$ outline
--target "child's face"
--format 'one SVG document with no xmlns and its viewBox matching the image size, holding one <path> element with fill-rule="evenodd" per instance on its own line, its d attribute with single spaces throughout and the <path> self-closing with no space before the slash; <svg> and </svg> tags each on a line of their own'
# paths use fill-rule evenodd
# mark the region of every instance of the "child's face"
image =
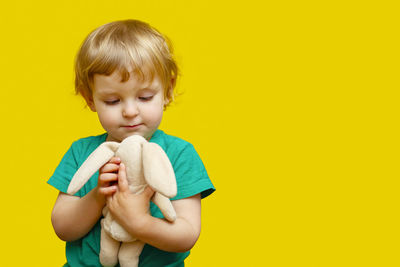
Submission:
<svg viewBox="0 0 400 267">
<path fill-rule="evenodd" d="M 152 82 L 139 80 L 131 71 L 129 80 L 122 83 L 119 72 L 114 72 L 109 76 L 94 74 L 93 94 L 92 99 L 88 99 L 87 102 L 92 111 L 97 112 L 101 124 L 108 134 L 107 141 L 115 141 L 120 142 L 127 137 L 135 134 L 140 135 L 149 140 L 158 127 L 162 119 L 164 104 L 164 97 L 162 85 L 156 76 Z"/>
</svg>

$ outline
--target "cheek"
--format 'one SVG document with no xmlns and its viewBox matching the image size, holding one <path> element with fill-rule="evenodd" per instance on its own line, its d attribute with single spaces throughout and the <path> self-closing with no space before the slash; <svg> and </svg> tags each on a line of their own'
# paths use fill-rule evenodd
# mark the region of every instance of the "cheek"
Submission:
<svg viewBox="0 0 400 267">
<path fill-rule="evenodd" d="M 113 111 L 109 109 L 105 110 L 101 108 L 98 108 L 97 111 L 98 116 L 100 121 L 103 126 L 111 125 L 117 121 L 116 118 L 116 117 Z"/>
<path fill-rule="evenodd" d="M 148 120 L 156 123 L 160 121 L 162 117 L 163 111 L 163 107 L 161 104 L 157 103 L 157 104 L 150 106 L 145 107 L 144 113 L 143 114 L 146 118 Z"/>
</svg>

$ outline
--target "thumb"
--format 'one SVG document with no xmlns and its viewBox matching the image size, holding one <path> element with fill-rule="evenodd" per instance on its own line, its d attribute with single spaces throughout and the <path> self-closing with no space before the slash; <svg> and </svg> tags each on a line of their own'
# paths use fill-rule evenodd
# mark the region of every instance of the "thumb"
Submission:
<svg viewBox="0 0 400 267">
<path fill-rule="evenodd" d="M 150 186 L 146 186 L 146 187 L 142 193 L 150 199 L 154 194 L 155 192 Z"/>
<path fill-rule="evenodd" d="M 118 187 L 121 192 L 124 192 L 129 190 L 129 187 L 126 175 L 126 168 L 124 164 L 122 162 L 119 167 L 118 176 Z"/>
</svg>

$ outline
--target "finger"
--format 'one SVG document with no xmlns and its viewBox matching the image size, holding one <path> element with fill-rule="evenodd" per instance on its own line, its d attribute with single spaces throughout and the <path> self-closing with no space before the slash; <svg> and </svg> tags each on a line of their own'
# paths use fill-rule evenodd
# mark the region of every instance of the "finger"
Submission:
<svg viewBox="0 0 400 267">
<path fill-rule="evenodd" d="M 111 203 L 112 201 L 113 195 L 110 195 L 106 196 L 106 202 L 108 207 L 110 208 Z"/>
<path fill-rule="evenodd" d="M 104 183 L 116 181 L 118 180 L 118 175 L 115 173 L 104 173 L 99 176 L 99 179 L 102 184 Z"/>
<path fill-rule="evenodd" d="M 115 172 L 118 171 L 119 167 L 119 165 L 114 163 L 108 163 L 104 165 L 100 170 L 101 173 Z"/>
<path fill-rule="evenodd" d="M 110 163 L 120 164 L 121 163 L 121 159 L 118 157 L 112 157 L 109 162 Z"/>
<path fill-rule="evenodd" d="M 108 187 L 103 187 L 99 188 L 99 192 L 104 195 L 108 196 L 111 195 L 117 191 L 117 186 L 115 185 Z"/>
<path fill-rule="evenodd" d="M 124 164 L 122 163 L 121 162 L 118 174 L 118 184 L 119 190 L 123 192 L 128 190 L 129 188 L 129 187 L 126 176 L 126 168 Z"/>
<path fill-rule="evenodd" d="M 149 186 L 146 186 L 146 187 L 142 193 L 143 194 L 149 198 L 150 198 L 154 195 L 155 191 Z"/>
</svg>

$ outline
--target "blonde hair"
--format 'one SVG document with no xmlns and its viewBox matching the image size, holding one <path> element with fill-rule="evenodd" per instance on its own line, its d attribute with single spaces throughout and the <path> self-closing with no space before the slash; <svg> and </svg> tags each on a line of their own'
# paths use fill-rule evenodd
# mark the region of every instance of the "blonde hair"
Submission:
<svg viewBox="0 0 400 267">
<path fill-rule="evenodd" d="M 121 82 L 125 82 L 130 78 L 130 69 L 143 80 L 148 80 L 152 81 L 154 77 L 158 77 L 163 85 L 164 95 L 167 105 L 174 100 L 174 90 L 178 73 L 178 68 L 173 56 L 172 46 L 168 38 L 146 23 L 136 20 L 125 20 L 112 22 L 99 27 L 92 32 L 87 36 L 77 54 L 75 62 L 75 90 L 77 94 L 81 94 L 85 99 L 90 99 L 93 92 L 93 78 L 95 74 L 106 75 L 110 75 L 116 70 L 120 72 L 121 76 Z"/>
</svg>

